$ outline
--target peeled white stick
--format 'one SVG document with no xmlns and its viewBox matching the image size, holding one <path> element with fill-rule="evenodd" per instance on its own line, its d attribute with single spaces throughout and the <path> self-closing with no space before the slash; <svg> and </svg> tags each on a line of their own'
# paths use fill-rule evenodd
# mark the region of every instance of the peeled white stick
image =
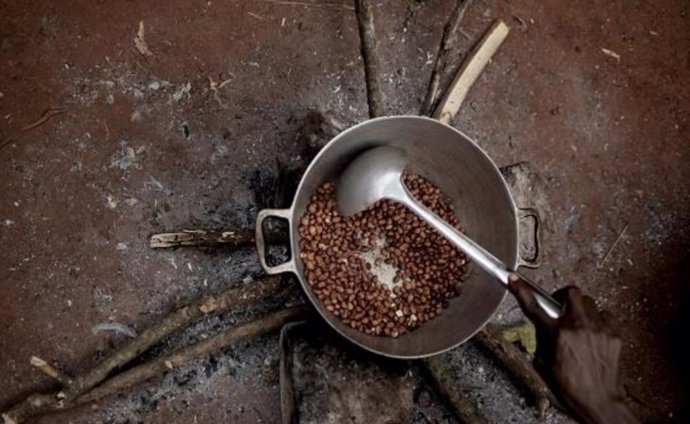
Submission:
<svg viewBox="0 0 690 424">
<path fill-rule="evenodd" d="M 499 47 L 503 43 L 509 32 L 508 26 L 501 20 L 497 20 L 476 46 L 465 61 L 455 77 L 449 89 L 433 115 L 433 117 L 446 124 L 450 124 L 460 108 L 469 90 Z"/>
</svg>

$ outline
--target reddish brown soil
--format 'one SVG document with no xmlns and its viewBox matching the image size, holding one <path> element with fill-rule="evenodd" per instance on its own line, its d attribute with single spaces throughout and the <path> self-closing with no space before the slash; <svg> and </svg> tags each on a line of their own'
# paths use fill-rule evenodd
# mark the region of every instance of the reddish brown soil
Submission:
<svg viewBox="0 0 690 424">
<path fill-rule="evenodd" d="M 342 8 L 290 6 L 261 1 L 46 2 L 1 0 L 0 11 L 0 227 L 0 406 L 51 384 L 30 366 L 28 358 L 35 354 L 77 374 L 126 341 L 123 336 L 91 332 L 92 325 L 113 320 L 141 330 L 179 301 L 217 290 L 258 270 L 253 255 L 187 250 L 152 252 L 146 246 L 150 233 L 183 228 L 251 225 L 258 208 L 267 206 L 265 198 L 257 195 L 271 178 L 276 157 L 286 160 L 299 153 L 291 142 L 300 119 L 308 110 L 331 111 L 350 124 L 367 118 L 354 13 Z M 513 2 L 476 0 L 466 16 L 464 52 L 494 18 L 503 18 L 513 29 L 507 41 L 473 89 L 455 124 L 480 143 L 501 166 L 527 159 L 546 180 L 548 206 L 544 262 L 534 276 L 549 288 L 576 282 L 622 319 L 626 346 L 623 361 L 624 381 L 637 415 L 651 421 L 688 422 L 687 312 L 690 307 L 688 252 L 690 245 L 690 119 L 690 3 L 682 1 Z M 276 382 L 255 370 L 274 367 L 278 356 L 275 337 L 223 353 L 221 365 L 206 360 L 135 393 L 38 422 L 277 422 L 280 413 Z M 416 113 L 429 76 L 428 55 L 433 53 L 452 2 L 435 0 L 376 1 L 387 106 L 390 114 Z M 142 20 L 151 57 L 138 53 L 133 41 Z M 49 108 L 65 108 L 40 127 L 22 131 Z M 214 91 L 209 80 L 230 82 Z M 210 324 L 188 335 L 195 337 L 214 326 Z M 181 378 L 194 371 L 190 384 Z"/>
</svg>

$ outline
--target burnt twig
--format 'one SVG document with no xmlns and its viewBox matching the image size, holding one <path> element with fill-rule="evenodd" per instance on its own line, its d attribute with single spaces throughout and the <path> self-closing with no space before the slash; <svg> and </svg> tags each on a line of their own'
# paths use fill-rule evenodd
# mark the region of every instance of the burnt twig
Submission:
<svg viewBox="0 0 690 424">
<path fill-rule="evenodd" d="M 313 2 L 301 1 L 279 0 L 261 0 L 262 2 L 275 4 L 280 5 L 289 5 L 309 7 L 319 7 L 335 9 L 347 10 L 351 10 L 353 9 L 350 5 L 337 3 L 326 3 L 321 1 Z"/>
<path fill-rule="evenodd" d="M 380 73 L 380 66 L 377 53 L 378 44 L 378 40 L 376 36 L 373 18 L 372 8 L 369 0 L 355 0 L 355 11 L 357 18 L 360 36 L 361 50 L 365 68 L 365 75 L 368 105 L 370 118 L 373 118 L 384 115 L 384 110 L 379 77 Z"/>
<path fill-rule="evenodd" d="M 194 360 L 208 355 L 225 347 L 241 341 L 255 338 L 280 328 L 286 323 L 302 319 L 307 316 L 308 310 L 307 306 L 296 306 L 274 312 L 264 317 L 223 331 L 209 338 L 195 343 L 180 349 L 168 356 L 157 358 L 128 370 L 114 377 L 68 404 L 70 406 L 75 406 L 95 401 L 132 387 L 157 375 L 182 366 Z"/>
<path fill-rule="evenodd" d="M 529 394 L 537 407 L 539 415 L 542 416 L 551 404 L 559 408 L 559 404 L 552 392 L 550 391 L 525 354 L 519 349 L 511 343 L 503 339 L 500 332 L 500 329 L 493 325 L 489 324 L 473 338 L 473 339 L 481 349 L 488 353 L 496 359 L 500 365 L 504 367 L 514 383 Z"/>
<path fill-rule="evenodd" d="M 433 66 L 426 95 L 425 95 L 420 112 L 421 115 L 430 115 L 434 112 L 436 104 L 441 96 L 441 76 L 445 71 L 448 64 L 448 57 L 455 46 L 457 42 L 457 38 L 458 29 L 466 11 L 473 0 L 457 0 L 456 5 L 444 27 L 442 38 Z"/>
<path fill-rule="evenodd" d="M 474 402 L 463 392 L 458 383 L 458 379 L 449 375 L 447 370 L 443 365 L 440 356 L 435 356 L 420 361 L 430 376 L 433 383 L 440 395 L 446 399 L 459 419 L 465 423 L 482 424 L 489 423 L 486 419 L 478 410 Z"/>
<path fill-rule="evenodd" d="M 6 146 L 10 144 L 13 140 L 12 138 L 8 138 L 0 142 L 0 151 L 2 151 Z"/>
<path fill-rule="evenodd" d="M 147 329 L 121 349 L 115 352 L 94 368 L 82 376 L 74 378 L 63 390 L 46 394 L 33 394 L 7 411 L 3 416 L 6 422 L 19 424 L 32 417 L 40 415 L 57 408 L 62 404 L 69 404 L 105 380 L 111 372 L 123 366 L 175 331 L 204 316 L 211 313 L 224 311 L 234 306 L 243 305 L 279 292 L 285 285 L 279 277 L 268 277 L 250 285 L 227 290 L 219 295 L 202 298 L 186 306 L 177 309 L 168 315 L 159 323 Z"/>
<path fill-rule="evenodd" d="M 184 230 L 180 232 L 155 234 L 150 237 L 150 248 L 166 248 L 186 246 L 193 246 L 218 247 L 222 246 L 233 247 L 240 247 L 253 246 L 255 242 L 253 229 L 244 229 L 240 230 L 217 231 L 211 230 Z M 273 232 L 269 231 L 265 236 L 268 243 L 270 244 L 287 243 L 287 238 L 284 233 Z"/>
<path fill-rule="evenodd" d="M 280 387 L 282 424 L 297 424 L 299 421 L 297 407 L 294 390 L 293 365 L 293 351 L 290 338 L 295 336 L 290 333 L 295 333 L 295 329 L 305 325 L 306 321 L 300 321 L 287 324 L 281 330 L 279 342 L 280 354 Z"/>
<path fill-rule="evenodd" d="M 75 398 L 69 398 L 64 395 L 59 396 L 60 400 L 56 402 L 43 403 L 37 401 L 33 406 L 43 408 L 41 414 L 53 411 L 63 410 L 95 401 L 130 388 L 161 374 L 226 347 L 241 341 L 258 337 L 282 327 L 286 323 L 305 318 L 308 312 L 308 308 L 304 306 L 296 306 L 277 311 L 259 319 L 225 330 L 214 336 L 182 348 L 167 356 L 154 359 L 119 374 L 93 389 Z M 13 414 L 12 411 L 2 415 L 5 424 L 14 424 L 22 422 L 26 417 Z"/>
<path fill-rule="evenodd" d="M 46 361 L 41 358 L 34 356 L 30 357 L 30 364 L 35 367 L 48 376 L 57 381 L 64 387 L 69 387 L 72 383 L 71 379 L 65 375 L 59 370 L 54 367 Z"/>
<path fill-rule="evenodd" d="M 40 118 L 33 122 L 23 127 L 22 130 L 24 132 L 31 130 L 40 126 L 44 124 L 54 116 L 65 112 L 65 108 L 50 108 L 45 111 Z"/>
</svg>

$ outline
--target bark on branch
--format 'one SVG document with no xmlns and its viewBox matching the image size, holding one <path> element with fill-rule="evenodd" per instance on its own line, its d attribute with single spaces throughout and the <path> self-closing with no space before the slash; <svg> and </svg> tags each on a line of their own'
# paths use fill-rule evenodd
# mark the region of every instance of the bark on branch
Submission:
<svg viewBox="0 0 690 424">
<path fill-rule="evenodd" d="M 449 55 L 457 43 L 460 24 L 472 0 L 457 0 L 455 7 L 444 27 L 442 38 L 433 66 L 426 94 L 419 114 L 428 116 L 432 115 L 441 96 L 441 77 L 446 70 L 449 60 Z"/>
<path fill-rule="evenodd" d="M 449 375 L 447 368 L 443 365 L 440 356 L 435 356 L 422 360 L 422 364 L 427 372 L 432 381 L 433 385 L 442 397 L 446 399 L 457 416 L 462 423 L 483 424 L 489 423 L 486 419 L 478 410 L 475 403 L 463 392 L 458 380 Z"/>
<path fill-rule="evenodd" d="M 253 229 L 230 230 L 223 231 L 207 230 L 185 230 L 178 232 L 153 234 L 150 239 L 150 248 L 156 248 L 191 247 L 189 246 L 221 247 L 226 246 L 232 248 L 254 246 L 255 241 Z M 288 242 L 287 235 L 272 231 L 265 232 L 265 239 L 268 244 L 278 244 Z"/>
<path fill-rule="evenodd" d="M 114 371 L 126 364 L 175 331 L 208 314 L 223 311 L 233 307 L 247 304 L 275 294 L 286 286 L 280 277 L 272 276 L 246 286 L 230 289 L 216 296 L 211 296 L 200 299 L 188 305 L 175 310 L 165 317 L 158 323 L 147 329 L 121 349 L 115 352 L 87 373 L 73 379 L 61 390 L 45 394 L 33 394 L 7 411 L 2 416 L 6 423 L 21 423 L 32 417 L 44 414 L 61 405 L 69 404 L 102 382 Z"/>
<path fill-rule="evenodd" d="M 500 331 L 495 325 L 489 324 L 473 338 L 479 347 L 495 359 L 506 371 L 515 385 L 527 393 L 536 406 L 541 417 L 550 405 L 561 407 L 553 394 L 548 388 L 524 352 L 503 338 Z"/>
<path fill-rule="evenodd" d="M 361 51 L 365 68 L 365 75 L 368 105 L 370 119 L 385 115 L 383 104 L 380 82 L 380 66 L 377 52 L 378 46 L 378 39 L 376 35 L 371 4 L 369 0 L 355 0 L 355 11 L 357 18 L 360 37 Z"/>
<path fill-rule="evenodd" d="M 277 311 L 259 319 L 223 331 L 216 335 L 183 348 L 166 357 L 157 358 L 119 374 L 80 397 L 69 406 L 74 406 L 98 400 L 102 398 L 125 390 L 152 378 L 157 375 L 182 366 L 192 361 L 206 356 L 223 348 L 244 340 L 249 340 L 279 329 L 286 323 L 303 319 L 307 316 L 308 310 L 307 306 L 296 306 Z"/>
</svg>

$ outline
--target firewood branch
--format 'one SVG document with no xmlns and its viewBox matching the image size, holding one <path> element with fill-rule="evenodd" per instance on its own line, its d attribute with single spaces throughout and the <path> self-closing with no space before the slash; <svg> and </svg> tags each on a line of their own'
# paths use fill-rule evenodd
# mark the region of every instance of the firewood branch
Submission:
<svg viewBox="0 0 690 424">
<path fill-rule="evenodd" d="M 486 419 L 478 410 L 476 404 L 463 391 L 458 383 L 458 379 L 451 376 L 448 370 L 443 364 L 440 356 L 434 356 L 421 361 L 423 367 L 430 377 L 434 387 L 439 393 L 450 405 L 450 406 L 462 423 L 483 424 L 489 423 Z"/>
<path fill-rule="evenodd" d="M 105 397 L 135 386 L 158 375 L 182 366 L 192 361 L 206 356 L 223 348 L 244 340 L 249 340 L 279 329 L 286 323 L 303 319 L 307 316 L 308 310 L 307 306 L 296 306 L 277 311 L 259 319 L 223 331 L 214 336 L 185 347 L 168 356 L 157 358 L 119 374 L 75 400 L 68 406 L 75 406 L 95 401 Z"/>
<path fill-rule="evenodd" d="M 456 0 L 456 5 L 444 27 L 442 38 L 433 66 L 427 90 L 420 112 L 421 115 L 431 115 L 434 111 L 441 95 L 441 78 L 448 65 L 449 57 L 457 42 L 460 24 L 466 12 L 473 0 Z"/>
<path fill-rule="evenodd" d="M 254 246 L 254 229 L 227 230 L 222 231 L 198 229 L 196 230 L 184 230 L 180 232 L 162 233 L 152 235 L 150 239 L 150 248 L 195 247 L 229 247 L 234 248 Z M 275 244 L 286 243 L 287 239 L 286 235 L 273 231 L 266 231 L 265 236 L 265 240 L 270 244 Z"/>
<path fill-rule="evenodd" d="M 380 82 L 380 66 L 377 52 L 378 46 L 378 40 L 376 34 L 374 25 L 372 8 L 369 0 L 355 0 L 355 11 L 357 18 L 360 37 L 361 52 L 364 62 L 367 97 L 370 119 L 385 115 L 383 104 Z"/>
<path fill-rule="evenodd" d="M 60 383 L 64 388 L 68 387 L 72 384 L 72 380 L 59 370 L 53 366 L 43 359 L 33 355 L 30 359 L 30 364 L 35 367 L 48 376 Z"/>
<path fill-rule="evenodd" d="M 467 58 L 466 58 L 442 100 L 436 108 L 432 116 L 445 124 L 450 124 L 459 110 L 467 95 L 470 89 L 485 67 L 494 55 L 509 33 L 509 29 L 503 21 L 497 20 L 475 47 Z"/>
<path fill-rule="evenodd" d="M 147 329 L 121 349 L 115 352 L 94 368 L 81 376 L 75 378 L 62 390 L 45 394 L 33 394 L 7 411 L 2 416 L 6 423 L 21 423 L 32 417 L 42 415 L 63 405 L 69 404 L 104 381 L 111 373 L 126 364 L 175 331 L 210 313 L 218 313 L 233 307 L 244 305 L 276 294 L 286 287 L 281 277 L 268 277 L 249 285 L 230 289 L 216 296 L 205 297 L 175 310 L 165 317 L 158 323 Z"/>
<path fill-rule="evenodd" d="M 549 406 L 561 407 L 559 403 L 537 372 L 525 353 L 502 337 L 500 329 L 494 325 L 489 324 L 473 338 L 474 342 L 483 350 L 495 359 L 500 366 L 504 368 L 515 385 L 527 393 L 536 406 L 540 416 L 544 415 Z"/>
</svg>

